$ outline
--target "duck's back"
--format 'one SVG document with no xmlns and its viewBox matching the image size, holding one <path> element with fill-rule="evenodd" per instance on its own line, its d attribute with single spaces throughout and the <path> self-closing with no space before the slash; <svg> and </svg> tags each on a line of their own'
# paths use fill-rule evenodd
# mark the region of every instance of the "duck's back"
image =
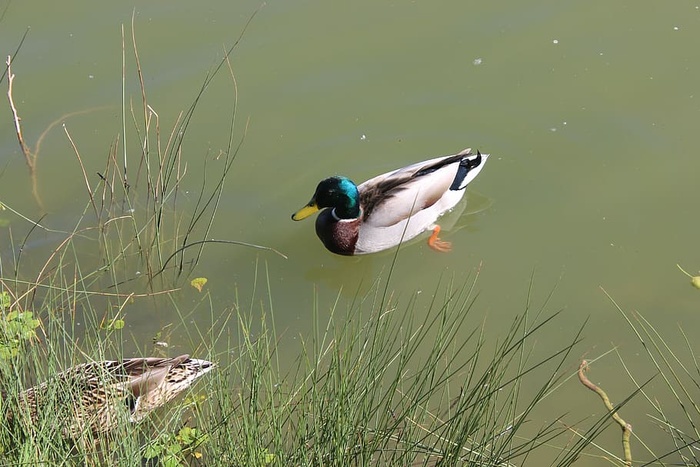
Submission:
<svg viewBox="0 0 700 467">
<path fill-rule="evenodd" d="M 355 247 L 355 254 L 370 253 L 383 250 L 409 240 L 434 226 L 435 221 L 443 214 L 452 209 L 464 197 L 466 185 L 474 179 L 482 168 L 488 155 L 472 154 L 469 148 L 455 155 L 439 157 L 418 163 L 374 177 L 358 186 L 363 212 L 363 219 Z"/>
</svg>

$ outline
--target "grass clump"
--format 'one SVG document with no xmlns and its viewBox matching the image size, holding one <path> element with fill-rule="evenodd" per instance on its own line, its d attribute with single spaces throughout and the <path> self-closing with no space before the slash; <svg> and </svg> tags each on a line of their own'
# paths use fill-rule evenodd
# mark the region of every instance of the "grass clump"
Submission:
<svg viewBox="0 0 700 467">
<path fill-rule="evenodd" d="M 641 375 L 631 369 L 624 356 L 619 352 L 616 352 L 624 373 L 634 385 L 638 403 L 644 406 L 644 418 L 637 421 L 637 426 L 643 424 L 663 435 L 658 437 L 655 447 L 643 439 L 639 439 L 639 458 L 645 459 L 644 465 L 670 465 L 693 466 L 700 465 L 700 401 L 697 396 L 697 392 L 700 387 L 700 361 L 694 347 L 695 341 L 680 323 L 678 329 L 680 338 L 671 339 L 661 334 L 649 320 L 639 313 L 625 311 L 605 290 L 604 292 L 630 329 L 641 347 L 641 353 L 647 360 L 646 370 Z"/>
<path fill-rule="evenodd" d="M 131 56 L 124 47 L 124 84 L 128 59 L 134 64 L 139 78 L 141 105 L 133 105 L 124 86 L 121 133 L 114 139 L 104 165 L 95 176 L 91 174 L 65 122 L 62 127 L 69 147 L 73 149 L 79 169 L 72 174 L 84 185 L 87 200 L 71 231 L 52 227 L 52 218 L 41 213 L 36 220 L 14 208 L 12 200 L 0 200 L 4 220 L 0 256 L 0 452 L 0 464 L 53 465 L 95 463 L 138 465 L 145 458 L 183 462 L 189 457 L 196 458 L 203 434 L 182 427 L 182 412 L 195 410 L 199 402 L 181 405 L 170 418 L 156 417 L 151 423 L 128 424 L 131 400 L 124 402 L 122 421 L 109 434 L 95 433 L 87 427 L 67 436 L 63 420 L 71 419 L 71 406 L 79 401 L 86 384 L 64 385 L 53 376 L 85 362 L 119 360 L 135 356 L 164 355 L 164 349 L 139 343 L 143 338 L 129 331 L 130 323 L 126 311 L 136 300 L 149 300 L 151 305 L 169 300 L 198 263 L 208 238 L 227 175 L 242 141 L 233 142 L 236 99 L 232 99 L 231 134 L 226 149 L 214 157 L 207 154 L 218 177 L 203 179 L 192 209 L 180 210 L 180 194 L 186 170 L 182 154 L 187 130 L 198 105 L 216 72 L 206 78 L 192 105 L 176 119 L 170 134 L 162 135 L 158 114 L 148 101 L 133 33 Z M 40 140 L 31 148 L 22 135 L 18 110 L 13 106 L 12 113 L 23 154 L 29 155 L 32 187 L 41 171 Z M 26 246 L 38 232 L 59 239 L 43 261 Z M 23 401 L 24 391 L 45 382 L 42 399 L 43 410 L 32 417 Z M 208 353 L 201 339 L 187 349 L 201 357 Z M 32 190 L 38 209 L 43 212 L 43 203 L 37 190 Z M 8 57 L 8 95 L 12 95 L 11 79 L 17 78 L 9 69 Z M 229 49 L 217 70 L 228 63 Z"/>
<path fill-rule="evenodd" d="M 521 465 L 533 451 L 569 432 L 558 422 L 536 427 L 526 424 L 538 403 L 561 381 L 563 365 L 579 338 L 574 333 L 570 344 L 541 359 L 530 359 L 530 342 L 548 327 L 555 314 L 530 324 L 530 311 L 516 317 L 507 333 L 497 342 L 486 342 L 482 328 L 468 324 L 474 307 L 473 284 L 446 289 L 443 298 L 435 298 L 423 320 L 415 321 L 420 301 L 416 295 L 405 305 L 383 299 L 380 293 L 360 298 L 344 313 L 334 307 L 327 322 L 319 320 L 319 311 L 314 309 L 315 325 L 312 334 L 304 339 L 295 364 L 280 365 L 271 317 L 255 323 L 239 315 L 239 357 L 231 361 L 231 371 L 215 375 L 215 412 L 208 418 L 211 450 L 226 465 L 480 465 L 499 466 Z M 527 387 L 528 397 L 523 397 L 523 387 Z M 250 332 L 256 323 L 259 331 Z"/>
</svg>

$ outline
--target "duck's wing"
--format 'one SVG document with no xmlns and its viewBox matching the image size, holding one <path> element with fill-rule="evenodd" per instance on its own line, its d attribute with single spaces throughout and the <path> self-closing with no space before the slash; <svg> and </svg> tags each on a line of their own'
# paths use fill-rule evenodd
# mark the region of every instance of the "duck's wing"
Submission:
<svg viewBox="0 0 700 467">
<path fill-rule="evenodd" d="M 172 371 L 180 365 L 186 363 L 189 359 L 189 355 L 183 355 L 173 358 L 154 358 L 132 359 L 124 363 L 130 375 L 129 385 L 132 398 L 129 401 L 132 421 L 139 421 L 151 411 L 167 402 L 179 392 L 168 387 L 168 379 Z"/>
<path fill-rule="evenodd" d="M 466 149 L 455 155 L 445 156 L 414 164 L 373 178 L 358 186 L 360 193 L 360 201 L 363 211 L 363 223 L 376 227 L 388 227 L 404 221 L 417 212 L 430 207 L 445 195 L 452 186 L 458 174 L 460 163 L 465 157 L 471 154 L 470 149 Z"/>
</svg>

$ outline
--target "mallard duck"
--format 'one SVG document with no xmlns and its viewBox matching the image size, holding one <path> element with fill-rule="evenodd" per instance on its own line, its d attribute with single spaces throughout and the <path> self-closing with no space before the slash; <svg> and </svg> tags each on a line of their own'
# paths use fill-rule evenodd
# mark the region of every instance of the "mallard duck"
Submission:
<svg viewBox="0 0 700 467">
<path fill-rule="evenodd" d="M 291 216 L 294 221 L 301 220 L 322 209 L 316 221 L 316 233 L 329 251 L 342 255 L 357 255 L 377 252 L 393 247 L 411 239 L 431 228 L 432 233 L 428 240 L 429 246 L 438 251 L 450 251 L 452 244 L 439 238 L 440 226 L 435 223 L 440 216 L 454 207 L 464 196 L 466 186 L 477 176 L 485 164 L 488 154 L 472 153 L 470 148 L 453 155 L 440 157 L 417 163 L 371 178 L 358 186 L 347 177 L 335 176 L 320 181 L 310 202 Z"/>
<path fill-rule="evenodd" d="M 198 378 L 214 368 L 215 364 L 206 360 L 191 359 L 187 354 L 172 358 L 131 358 L 120 361 L 99 361 L 81 364 L 57 374 L 52 380 L 26 390 L 19 394 L 19 404 L 24 407 L 33 424 L 40 417 L 46 417 L 45 412 L 60 403 L 60 414 L 56 413 L 56 422 L 61 424 L 63 435 L 67 437 L 76 437 L 87 428 L 94 433 L 108 432 L 127 416 L 131 422 L 138 422 L 155 409 L 165 404 L 191 385 Z"/>
</svg>

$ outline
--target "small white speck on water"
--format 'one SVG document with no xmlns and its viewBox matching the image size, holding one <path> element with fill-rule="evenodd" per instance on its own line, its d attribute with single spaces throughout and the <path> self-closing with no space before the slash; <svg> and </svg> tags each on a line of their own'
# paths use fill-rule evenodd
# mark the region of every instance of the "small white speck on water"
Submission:
<svg viewBox="0 0 700 467">
<path fill-rule="evenodd" d="M 482 58 L 477 58 L 472 61 L 473 65 L 477 66 L 482 64 Z"/>
<path fill-rule="evenodd" d="M 361 141 L 365 141 L 367 138 L 365 134 L 362 134 L 360 138 Z"/>
<path fill-rule="evenodd" d="M 556 132 L 557 130 L 557 128 L 555 127 L 551 127 L 550 130 L 552 132 Z"/>
<path fill-rule="evenodd" d="M 88 76 L 89 79 L 94 79 L 94 75 L 91 74 L 89 75 Z"/>
<path fill-rule="evenodd" d="M 556 45 L 557 44 L 559 43 L 559 40 L 557 39 L 555 39 L 551 42 Z"/>
<path fill-rule="evenodd" d="M 672 28 L 676 31 L 680 30 L 679 29 L 679 27 L 675 26 Z"/>
</svg>

